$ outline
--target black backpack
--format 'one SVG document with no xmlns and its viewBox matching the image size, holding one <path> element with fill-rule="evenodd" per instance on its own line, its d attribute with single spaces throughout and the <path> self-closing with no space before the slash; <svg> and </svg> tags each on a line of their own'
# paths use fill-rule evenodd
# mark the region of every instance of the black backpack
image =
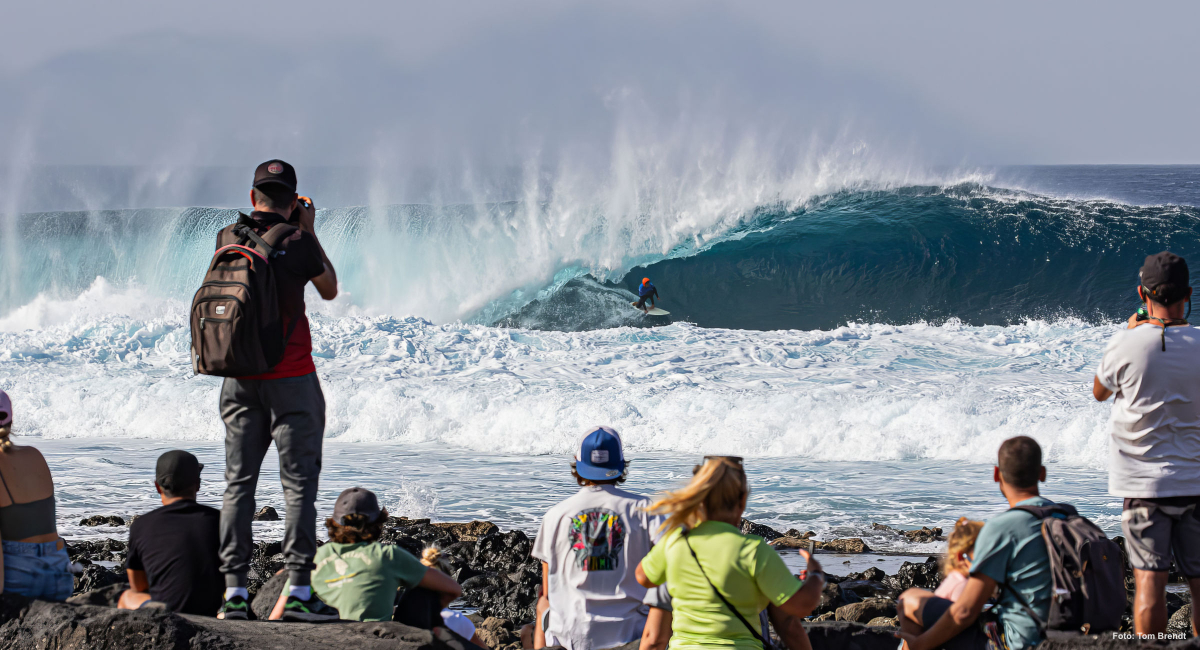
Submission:
<svg viewBox="0 0 1200 650">
<path fill-rule="evenodd" d="M 298 319 L 285 329 L 279 307 L 277 287 L 271 263 L 286 245 L 286 239 L 297 231 L 297 227 L 284 223 L 273 224 L 260 235 L 261 224 L 240 213 L 238 222 L 221 230 L 217 239 L 217 249 L 207 270 L 202 285 L 194 296 L 191 309 L 192 358 L 195 373 L 228 377 L 251 376 L 267 372 L 282 360 L 287 341 Z"/>
<path fill-rule="evenodd" d="M 1001 586 L 1011 593 L 1042 629 L 1078 631 L 1086 634 L 1119 629 L 1126 606 L 1127 597 L 1124 581 L 1124 566 L 1119 546 L 1105 536 L 1101 529 L 1068 504 L 1054 504 L 1046 506 L 1018 506 L 1012 509 L 1029 512 L 1042 521 L 1041 530 L 1047 549 L 1052 577 L 1052 594 L 1048 620 L 1044 621 L 1032 610 L 1019 593 L 1006 584 Z"/>
</svg>

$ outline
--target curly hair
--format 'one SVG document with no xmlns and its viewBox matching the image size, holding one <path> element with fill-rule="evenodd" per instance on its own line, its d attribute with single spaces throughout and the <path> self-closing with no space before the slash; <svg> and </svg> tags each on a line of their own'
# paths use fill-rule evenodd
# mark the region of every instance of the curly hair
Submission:
<svg viewBox="0 0 1200 650">
<path fill-rule="evenodd" d="M 345 516 L 346 524 L 339 524 L 331 517 L 326 519 L 325 523 L 329 536 L 330 541 L 338 543 L 349 544 L 375 541 L 381 537 L 384 523 L 389 519 L 387 509 L 383 508 L 379 517 L 373 522 L 367 521 L 366 515 L 352 514 Z"/>
<path fill-rule="evenodd" d="M 621 476 L 614 479 L 600 481 L 585 479 L 578 474 L 575 461 L 570 463 L 572 476 L 580 486 L 597 485 L 619 485 L 624 483 L 627 479 L 628 475 L 629 461 L 625 461 Z"/>
<path fill-rule="evenodd" d="M 947 551 L 941 566 L 942 575 L 946 576 L 955 571 L 966 573 L 970 566 L 970 561 L 969 557 L 973 552 L 976 540 L 985 523 L 971 520 L 962 516 L 956 523 L 955 527 L 948 538 Z"/>
</svg>

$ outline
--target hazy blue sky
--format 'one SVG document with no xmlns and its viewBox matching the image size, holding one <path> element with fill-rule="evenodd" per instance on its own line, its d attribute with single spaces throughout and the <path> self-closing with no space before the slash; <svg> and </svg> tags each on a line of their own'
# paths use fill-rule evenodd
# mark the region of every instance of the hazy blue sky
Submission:
<svg viewBox="0 0 1200 650">
<path fill-rule="evenodd" d="M 271 153 L 315 163 L 470 168 L 572 159 L 610 166 L 614 141 L 624 139 L 689 157 L 697 149 L 723 147 L 730 159 L 739 155 L 801 156 L 811 147 L 866 148 L 929 163 L 1200 163 L 1200 127 L 1197 123 L 1200 4 L 1192 2 L 844 2 L 404 2 L 77 2 L 10 3 L 0 24 L 0 165 L 47 163 L 251 164 Z"/>
</svg>

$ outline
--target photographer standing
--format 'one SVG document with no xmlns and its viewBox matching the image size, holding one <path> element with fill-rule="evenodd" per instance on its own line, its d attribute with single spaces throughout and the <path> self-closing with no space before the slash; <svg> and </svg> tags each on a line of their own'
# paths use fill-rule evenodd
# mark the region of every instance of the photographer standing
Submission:
<svg viewBox="0 0 1200 650">
<path fill-rule="evenodd" d="M 325 416 L 325 403 L 312 358 L 311 335 L 305 311 L 304 288 L 310 280 L 325 301 L 337 296 L 337 277 L 314 232 L 315 208 L 307 199 L 301 201 L 296 192 L 295 168 L 282 160 L 270 160 L 257 167 L 251 197 L 255 209 L 249 220 L 255 231 L 262 234 L 275 224 L 287 222 L 300 228 L 288 237 L 272 263 L 281 318 L 287 335 L 282 360 L 264 374 L 224 379 L 219 405 L 226 428 L 226 487 L 220 519 L 221 561 L 226 588 L 219 618 L 244 619 L 252 617 L 246 588 L 249 565 L 253 549 L 252 528 L 256 486 L 262 462 L 273 440 L 276 444 L 286 505 L 285 537 L 283 543 L 290 588 L 283 616 L 284 620 L 311 621 L 338 619 L 338 612 L 321 601 L 311 590 L 310 579 L 316 547 L 316 500 L 321 463 Z"/>
<path fill-rule="evenodd" d="M 1200 461 L 1200 333 L 1186 321 L 1192 293 L 1186 260 L 1167 251 L 1146 257 L 1137 291 L 1146 309 L 1130 317 L 1127 329 L 1117 333 L 1107 345 L 1094 381 L 1093 394 L 1099 402 L 1116 395 L 1111 417 L 1110 494 L 1124 498 L 1122 526 L 1135 576 L 1134 624 L 1137 634 L 1154 634 L 1166 631 L 1167 619 L 1165 592 L 1172 555 L 1180 572 L 1188 579 L 1194 603 L 1200 601 Z M 1200 608 L 1192 608 L 1193 633 L 1200 624 Z"/>
</svg>

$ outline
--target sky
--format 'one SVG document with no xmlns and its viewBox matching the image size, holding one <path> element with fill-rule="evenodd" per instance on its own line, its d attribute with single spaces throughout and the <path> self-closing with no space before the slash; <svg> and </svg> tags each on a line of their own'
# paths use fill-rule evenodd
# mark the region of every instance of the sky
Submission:
<svg viewBox="0 0 1200 650">
<path fill-rule="evenodd" d="M 869 155 L 893 165 L 1200 163 L 1199 86 L 1195 82 L 1200 40 L 1191 33 L 1200 16 L 1198 3 L 1036 2 L 981 3 L 616 1 L 270 2 L 52 1 L 10 4 L 0 25 L 0 167 L 52 164 L 147 165 L 170 169 L 188 165 L 247 165 L 276 154 L 299 164 L 365 166 L 474 179 L 521 166 L 611 176 L 626 152 L 637 151 L 637 169 L 684 169 L 700 164 L 728 165 L 749 158 L 766 167 Z"/>
</svg>

